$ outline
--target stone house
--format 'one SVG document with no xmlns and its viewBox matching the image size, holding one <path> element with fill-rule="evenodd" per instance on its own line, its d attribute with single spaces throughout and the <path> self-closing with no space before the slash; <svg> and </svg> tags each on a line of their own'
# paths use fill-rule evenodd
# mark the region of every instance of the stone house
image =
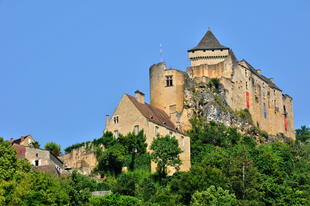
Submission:
<svg viewBox="0 0 310 206">
<path fill-rule="evenodd" d="M 261 74 L 261 70 L 253 68 L 246 60 L 238 61 L 232 50 L 220 43 L 209 29 L 208 31 L 196 47 L 187 51 L 192 66 L 187 67 L 186 72 L 174 69 L 167 69 L 164 62 L 158 63 L 150 67 L 150 93 L 151 105 L 164 111 L 169 115 L 171 120 L 180 130 L 184 131 L 189 130 L 191 126 L 189 121 L 192 116 L 192 111 L 188 108 L 184 107 L 185 103 L 184 97 L 186 90 L 191 89 L 187 81 L 203 82 L 216 77 L 225 88 L 225 100 L 230 107 L 236 111 L 242 110 L 247 108 L 251 115 L 255 126 L 271 134 L 275 135 L 281 133 L 290 138 L 295 139 L 293 107 L 292 98 L 288 95 L 283 93 L 281 89 L 275 85 L 273 78 L 268 78 Z"/>
<path fill-rule="evenodd" d="M 183 151 L 180 155 L 180 160 L 182 161 L 182 165 L 180 167 L 180 171 L 188 171 L 190 168 L 190 138 L 180 130 L 175 125 L 170 118 L 164 111 L 149 104 L 145 103 L 144 99 L 144 95 L 141 91 L 136 91 L 134 97 L 127 94 L 123 95 L 114 113 L 110 119 L 107 114 L 106 121 L 106 127 L 104 131 L 111 131 L 116 138 L 121 134 L 125 135 L 133 131 L 137 133 L 141 130 L 143 130 L 146 136 L 147 150 L 150 151 L 150 146 L 154 138 L 158 135 L 167 136 L 165 135 L 174 136 L 178 140 L 179 146 Z M 153 162 L 151 165 L 152 172 L 156 171 L 156 166 Z M 168 173 L 172 173 L 175 171 L 170 167 Z"/>
<path fill-rule="evenodd" d="M 17 152 L 17 158 L 22 158 L 28 160 L 34 167 L 39 169 L 43 171 L 47 171 L 52 173 L 54 175 L 56 170 L 60 175 L 62 173 L 63 169 L 63 162 L 56 156 L 52 153 L 50 151 L 38 148 L 33 147 L 32 143 L 34 142 L 34 141 L 31 135 L 27 135 L 26 137 L 22 137 L 18 139 L 14 140 L 11 137 L 11 142 L 13 147 L 14 147 Z"/>
</svg>

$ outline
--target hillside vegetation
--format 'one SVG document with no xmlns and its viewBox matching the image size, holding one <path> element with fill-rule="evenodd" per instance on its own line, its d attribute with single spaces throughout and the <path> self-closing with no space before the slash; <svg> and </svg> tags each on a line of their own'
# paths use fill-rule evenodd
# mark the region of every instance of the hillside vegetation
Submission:
<svg viewBox="0 0 310 206">
<path fill-rule="evenodd" d="M 151 206 L 160 205 L 191 205 L 195 206 L 206 205 L 310 205 L 310 143 L 310 133 L 307 127 L 296 130 L 296 142 L 287 139 L 283 142 L 277 142 L 258 144 L 253 137 L 241 135 L 236 129 L 212 122 L 207 123 L 203 118 L 192 119 L 192 130 L 188 132 L 191 139 L 191 156 L 192 166 L 189 172 L 178 172 L 171 176 L 167 176 L 165 172 L 166 164 L 178 168 L 179 162 L 177 156 L 181 152 L 176 149 L 177 141 L 173 138 L 158 137 L 152 145 L 157 155 L 151 155 L 146 152 L 145 137 L 142 132 L 136 136 L 132 133 L 115 139 L 111 133 L 106 133 L 100 138 L 94 141 L 97 148 L 104 146 L 106 151 L 97 150 L 98 165 L 93 175 L 98 174 L 103 178 L 99 179 L 84 176 L 75 172 L 69 177 L 56 177 L 31 169 L 30 164 L 24 160 L 17 160 L 15 151 L 9 142 L 0 138 L 0 205 L 147 205 Z M 150 174 L 150 160 L 159 161 L 163 160 L 157 174 Z M 91 196 L 90 191 L 112 190 L 112 194 L 103 197 Z M 127 173 L 121 170 L 125 166 L 129 167 Z M 165 149 L 161 146 L 165 142 Z"/>
</svg>

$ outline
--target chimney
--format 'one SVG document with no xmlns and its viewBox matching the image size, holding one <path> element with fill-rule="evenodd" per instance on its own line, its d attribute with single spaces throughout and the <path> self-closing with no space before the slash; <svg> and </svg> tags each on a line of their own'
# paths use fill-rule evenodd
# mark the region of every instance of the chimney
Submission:
<svg viewBox="0 0 310 206">
<path fill-rule="evenodd" d="M 106 115 L 106 130 L 108 128 L 109 124 L 109 115 Z"/>
<path fill-rule="evenodd" d="M 261 74 L 261 70 L 259 69 L 256 70 L 258 74 Z"/>
<path fill-rule="evenodd" d="M 273 84 L 274 82 L 274 78 L 269 78 L 269 79 Z"/>
<path fill-rule="evenodd" d="M 22 143 L 24 140 L 24 136 L 20 136 L 22 137 L 20 138 Z"/>
<path fill-rule="evenodd" d="M 10 141 L 10 143 L 13 143 L 13 138 L 11 138 Z"/>
<path fill-rule="evenodd" d="M 135 92 L 135 96 L 137 101 L 143 104 L 145 103 L 144 100 L 144 93 L 140 92 L 142 91 L 136 90 Z"/>
</svg>

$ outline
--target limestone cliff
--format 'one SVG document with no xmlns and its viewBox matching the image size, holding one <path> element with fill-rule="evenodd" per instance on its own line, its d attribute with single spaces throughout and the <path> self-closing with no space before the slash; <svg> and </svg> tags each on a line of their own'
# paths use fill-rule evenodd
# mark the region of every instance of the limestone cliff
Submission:
<svg viewBox="0 0 310 206">
<path fill-rule="evenodd" d="M 236 127 L 242 134 L 246 135 L 250 135 L 256 138 L 257 142 L 268 142 L 283 139 L 282 135 L 269 135 L 265 132 L 260 130 L 253 125 L 252 119 L 250 114 L 247 109 L 238 111 L 235 111 L 229 107 L 225 98 L 227 97 L 225 88 L 221 84 L 219 79 L 210 79 L 206 77 L 196 78 L 192 80 L 187 79 L 186 84 L 184 90 L 184 108 L 189 116 L 196 117 L 203 117 L 207 122 L 213 121 L 217 123 L 221 123 L 229 127 Z"/>
</svg>

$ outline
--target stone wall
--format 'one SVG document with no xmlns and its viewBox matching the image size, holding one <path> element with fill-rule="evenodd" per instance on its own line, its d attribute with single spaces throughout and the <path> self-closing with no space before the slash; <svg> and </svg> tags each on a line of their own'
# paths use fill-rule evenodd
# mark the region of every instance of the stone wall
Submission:
<svg viewBox="0 0 310 206">
<path fill-rule="evenodd" d="M 64 155 L 60 157 L 63 162 L 65 167 L 69 167 L 73 169 L 78 169 L 80 173 L 84 174 L 85 175 L 90 175 L 90 174 L 97 164 L 97 161 L 94 150 L 93 148 L 87 149 L 86 150 L 86 146 L 83 146 L 72 150 L 71 152 Z"/>
<path fill-rule="evenodd" d="M 32 147 L 25 147 L 25 157 L 31 164 L 35 165 L 35 161 L 38 161 L 39 165 L 37 166 L 48 165 L 56 165 L 60 167 L 61 168 L 63 168 L 63 164 L 58 158 L 53 155 L 52 155 L 50 151 Z"/>
</svg>

